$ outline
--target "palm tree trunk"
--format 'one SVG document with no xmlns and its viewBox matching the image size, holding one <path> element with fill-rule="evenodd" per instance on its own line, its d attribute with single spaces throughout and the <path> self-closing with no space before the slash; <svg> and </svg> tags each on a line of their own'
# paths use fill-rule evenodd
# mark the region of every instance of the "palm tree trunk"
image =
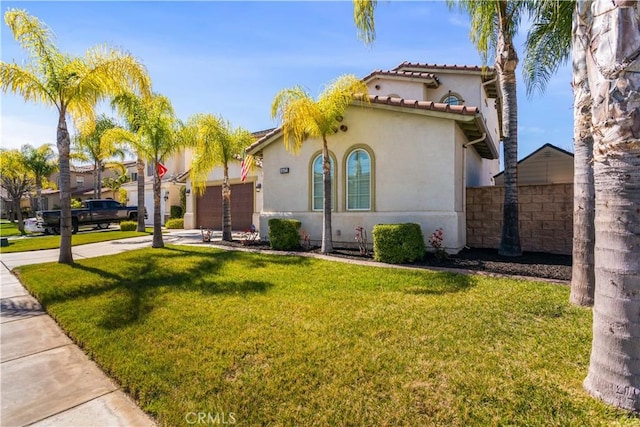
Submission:
<svg viewBox="0 0 640 427">
<path fill-rule="evenodd" d="M 595 200 L 593 176 L 593 139 L 591 125 L 591 95 L 588 84 L 586 57 L 589 42 L 586 25 L 591 21 L 591 0 L 579 0 L 576 5 L 573 16 L 572 49 L 574 104 L 574 198 L 573 221 L 573 258 L 570 303 L 581 306 L 593 306 L 595 280 L 594 269 L 594 255 L 595 233 L 594 225 L 595 207 Z"/>
<path fill-rule="evenodd" d="M 94 160 L 93 174 L 92 172 L 93 178 L 93 198 L 95 199 L 99 197 L 98 194 L 98 166 L 98 162 Z"/>
<path fill-rule="evenodd" d="M 629 67 L 640 60 L 640 18 L 636 1 L 616 2 L 595 0 L 593 10 L 593 21 L 588 59 L 589 81 L 593 102 L 594 152 L 594 179 L 596 202 L 595 229 L 595 288 L 593 314 L 593 338 L 589 371 L 583 386 L 593 395 L 610 404 L 640 413 L 640 132 L 640 113 L 638 105 L 640 90 L 640 74 Z"/>
<path fill-rule="evenodd" d="M 223 233 L 222 236 L 222 240 L 227 241 L 232 241 L 232 233 L 231 210 L 231 191 L 229 183 L 228 172 L 228 166 L 226 163 L 223 168 L 224 170 L 224 176 L 222 188 L 222 207 L 223 211 L 222 226 Z"/>
<path fill-rule="evenodd" d="M 96 187 L 96 195 L 99 200 L 101 198 L 102 180 L 102 166 L 99 161 L 97 164 L 97 182 L 95 183 Z"/>
<path fill-rule="evenodd" d="M 321 253 L 328 253 L 333 252 L 332 237 L 332 228 L 331 221 L 332 201 L 331 168 L 330 159 L 326 137 L 323 136 L 323 188 L 324 192 L 323 197 L 323 228 L 321 248 Z"/>
<path fill-rule="evenodd" d="M 70 152 L 70 140 L 65 115 L 64 108 L 60 112 L 57 133 L 57 145 L 59 160 L 60 200 L 61 219 L 60 228 L 60 244 L 59 263 L 68 264 L 73 264 L 72 247 L 71 195 L 70 192 L 70 166 L 69 162 Z"/>
<path fill-rule="evenodd" d="M 145 207 L 145 186 L 144 171 L 145 165 L 144 160 L 138 156 L 136 165 L 137 167 L 137 207 L 138 211 L 137 224 L 137 232 L 145 232 L 145 218 L 144 218 L 146 210 Z"/>
<path fill-rule="evenodd" d="M 154 214 L 153 235 L 153 239 L 152 248 L 163 248 L 164 244 L 162 236 L 161 221 L 161 180 L 158 174 L 158 161 L 157 157 L 153 162 L 154 168 L 154 183 L 153 187 L 154 193 Z"/>
<path fill-rule="evenodd" d="M 515 72 L 518 62 L 518 57 L 507 28 L 509 18 L 504 10 L 506 7 L 504 2 L 499 2 L 498 7 L 500 14 L 500 29 L 498 37 L 496 68 L 498 72 L 500 87 L 503 95 L 504 103 L 502 111 L 504 132 L 503 142 L 504 160 L 504 188 L 503 221 L 501 239 L 499 247 L 499 254 L 505 256 L 522 256 L 519 231 L 517 172 L 517 150 L 518 134 L 516 78 Z"/>
</svg>

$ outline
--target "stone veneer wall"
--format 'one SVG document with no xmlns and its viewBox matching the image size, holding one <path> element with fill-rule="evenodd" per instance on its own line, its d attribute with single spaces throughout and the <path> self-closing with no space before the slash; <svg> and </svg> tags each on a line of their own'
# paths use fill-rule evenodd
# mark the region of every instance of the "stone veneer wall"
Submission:
<svg viewBox="0 0 640 427">
<path fill-rule="evenodd" d="M 572 255 L 572 246 L 573 184 L 549 184 L 547 185 L 527 185 L 519 186 L 519 208 L 520 238 L 523 251 L 530 251 Z M 500 186 L 467 188 L 466 198 L 467 216 L 467 246 L 478 248 L 498 248 L 500 241 L 502 222 L 502 211 L 504 195 L 504 187 Z"/>
</svg>

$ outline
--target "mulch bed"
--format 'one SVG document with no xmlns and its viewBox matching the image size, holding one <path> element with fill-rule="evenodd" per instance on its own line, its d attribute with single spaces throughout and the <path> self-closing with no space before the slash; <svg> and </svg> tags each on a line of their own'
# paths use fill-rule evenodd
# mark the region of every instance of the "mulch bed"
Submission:
<svg viewBox="0 0 640 427">
<path fill-rule="evenodd" d="M 464 269 L 515 276 L 525 276 L 567 281 L 571 280 L 572 256 L 530 252 L 526 252 L 520 257 L 501 257 L 496 249 L 465 249 L 456 255 L 450 255 L 441 260 L 429 252 L 424 259 L 410 264 L 418 266 Z M 362 255 L 357 249 L 337 248 L 330 256 L 368 261 L 373 261 L 373 257 L 369 255 Z M 270 249 L 269 244 L 255 243 L 247 246 L 238 241 L 233 242 L 217 242 L 228 246 L 247 247 L 258 249 Z M 307 250 L 299 249 L 304 252 L 320 252 L 319 248 L 314 247 Z"/>
</svg>

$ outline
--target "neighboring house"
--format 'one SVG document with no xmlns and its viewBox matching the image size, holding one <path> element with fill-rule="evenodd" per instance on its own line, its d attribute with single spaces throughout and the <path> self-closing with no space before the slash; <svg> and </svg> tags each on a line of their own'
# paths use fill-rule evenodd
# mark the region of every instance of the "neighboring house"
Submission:
<svg viewBox="0 0 640 427">
<path fill-rule="evenodd" d="M 518 185 L 555 184 L 573 183 L 574 173 L 574 154 L 551 144 L 547 143 L 518 162 Z M 495 186 L 500 186 L 504 185 L 504 171 L 503 171 L 494 176 Z"/>
<path fill-rule="evenodd" d="M 160 212 L 161 224 L 164 225 L 166 221 L 170 216 L 170 210 L 172 205 L 180 205 L 180 190 L 184 185 L 184 177 L 190 157 L 188 150 L 184 150 L 175 154 L 170 158 L 161 163 L 169 170 L 162 178 L 161 187 Z M 152 225 L 154 218 L 153 167 L 151 162 L 146 162 L 145 171 L 145 207 L 147 214 L 146 225 Z M 121 187 L 127 191 L 127 205 L 137 205 L 137 196 L 138 192 L 137 183 L 137 169 L 136 162 L 134 161 L 126 167 L 131 180 Z"/>
<path fill-rule="evenodd" d="M 374 71 L 363 79 L 369 89 L 369 106 L 357 101 L 348 108 L 339 131 L 327 139 L 333 166 L 333 212 L 332 217 L 333 241 L 337 244 L 353 244 L 356 226 L 364 226 L 369 236 L 375 224 L 413 222 L 421 224 L 426 243 L 433 230 L 444 229 L 444 245 L 451 253 L 461 250 L 466 244 L 465 187 L 490 185 L 499 168 L 498 147 L 500 136 L 499 92 L 496 72 L 490 68 L 419 64 L 406 62 L 389 71 Z M 322 180 L 321 141 L 312 139 L 305 142 L 297 156 L 285 151 L 282 133 L 279 128 L 264 136 L 251 146 L 248 152 L 262 159 L 262 172 L 258 180 L 262 188 L 262 209 L 256 211 L 262 237 L 268 233 L 268 219 L 275 217 L 295 218 L 302 222 L 302 227 L 314 241 L 319 241 L 322 233 Z"/>
</svg>

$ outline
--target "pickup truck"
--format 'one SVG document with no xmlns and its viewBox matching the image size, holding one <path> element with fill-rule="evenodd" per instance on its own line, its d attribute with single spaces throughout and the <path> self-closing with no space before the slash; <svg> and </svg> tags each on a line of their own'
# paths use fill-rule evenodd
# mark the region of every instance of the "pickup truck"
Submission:
<svg viewBox="0 0 640 427">
<path fill-rule="evenodd" d="M 138 210 L 136 206 L 126 206 L 112 199 L 91 199 L 82 202 L 81 208 L 71 209 L 73 233 L 77 233 L 79 227 L 85 225 L 95 225 L 99 228 L 107 228 L 110 223 L 118 223 L 122 221 L 129 220 L 136 221 L 138 216 Z M 60 210 L 48 210 L 46 211 L 38 211 L 36 214 L 37 226 L 43 228 L 47 234 L 59 234 L 60 230 Z"/>
</svg>

